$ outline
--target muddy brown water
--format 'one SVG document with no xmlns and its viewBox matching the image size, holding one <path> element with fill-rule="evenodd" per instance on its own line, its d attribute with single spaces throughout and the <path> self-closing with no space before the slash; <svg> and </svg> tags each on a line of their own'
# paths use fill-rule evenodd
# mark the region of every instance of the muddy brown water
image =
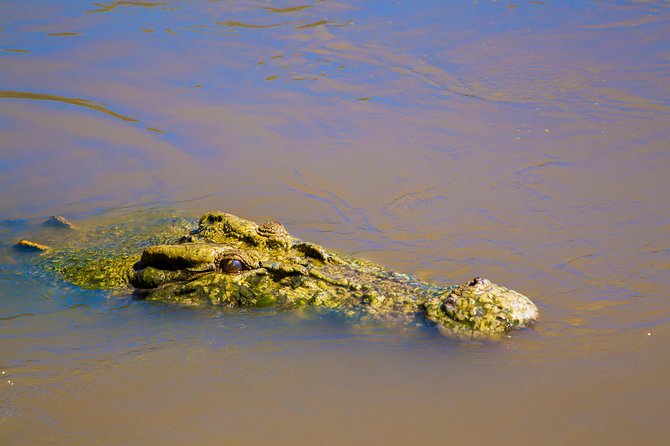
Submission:
<svg viewBox="0 0 670 446">
<path fill-rule="evenodd" d="M 670 353 L 670 4 L 666 1 L 314 1 L 0 1 L 0 372 L 0 444 L 418 444 L 670 444 Z M 29 274 L 7 248 L 25 229 L 51 214 L 63 214 L 83 225 L 131 219 L 158 208 L 193 216 L 210 209 L 223 209 L 257 221 L 280 220 L 295 235 L 444 285 L 483 275 L 528 295 L 540 305 L 541 323 L 493 344 L 445 339 L 429 327 L 399 329 L 359 324 L 329 313 L 190 310 L 76 289 Z"/>
</svg>

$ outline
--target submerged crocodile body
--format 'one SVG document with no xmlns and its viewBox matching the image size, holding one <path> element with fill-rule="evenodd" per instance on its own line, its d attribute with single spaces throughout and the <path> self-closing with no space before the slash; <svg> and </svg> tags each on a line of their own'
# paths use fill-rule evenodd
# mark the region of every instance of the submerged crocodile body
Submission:
<svg viewBox="0 0 670 446">
<path fill-rule="evenodd" d="M 178 238 L 173 235 L 155 240 L 159 243 L 144 247 L 143 252 L 118 255 L 71 257 L 65 258 L 57 253 L 51 254 L 52 264 L 65 280 L 86 288 L 133 288 L 135 296 L 143 299 L 176 302 L 187 305 L 210 305 L 228 307 L 277 307 L 290 308 L 308 305 L 337 309 L 347 314 L 359 314 L 388 319 L 421 318 L 446 332 L 457 335 L 495 337 L 514 329 L 531 326 L 538 319 L 538 309 L 531 300 L 519 293 L 494 284 L 487 279 L 477 278 L 463 285 L 440 287 L 419 280 L 411 276 L 390 271 L 372 262 L 337 255 L 316 244 L 303 241 L 290 235 L 281 224 L 273 222 L 260 225 L 225 212 L 210 212 L 201 217 L 197 228 Z"/>
</svg>

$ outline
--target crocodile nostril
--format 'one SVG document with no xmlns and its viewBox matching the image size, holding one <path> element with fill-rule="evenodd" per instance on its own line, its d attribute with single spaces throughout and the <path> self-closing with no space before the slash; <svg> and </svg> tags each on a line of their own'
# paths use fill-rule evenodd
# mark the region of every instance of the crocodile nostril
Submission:
<svg viewBox="0 0 670 446">
<path fill-rule="evenodd" d="M 488 279 L 480 277 L 475 277 L 475 278 L 471 280 L 468 284 L 468 286 L 475 286 L 479 285 L 486 286 L 490 285 L 491 283 Z"/>
</svg>

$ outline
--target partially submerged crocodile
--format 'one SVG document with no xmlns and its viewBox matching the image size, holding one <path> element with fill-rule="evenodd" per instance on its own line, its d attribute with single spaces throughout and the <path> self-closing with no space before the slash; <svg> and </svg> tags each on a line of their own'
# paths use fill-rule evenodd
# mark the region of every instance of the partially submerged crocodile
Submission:
<svg viewBox="0 0 670 446">
<path fill-rule="evenodd" d="M 313 243 L 303 241 L 289 234 L 281 223 L 271 222 L 260 225 L 225 212 L 210 212 L 200 218 L 197 228 L 185 231 L 186 225 L 179 227 L 185 234 L 178 236 L 179 230 L 172 229 L 152 238 L 142 252 L 89 250 L 81 255 L 74 250 L 47 249 L 45 245 L 24 241 L 23 248 L 44 251 L 41 263 L 60 274 L 64 280 L 85 288 L 116 289 L 132 289 L 135 296 L 143 299 L 175 302 L 187 305 L 209 305 L 227 307 L 277 307 L 290 308 L 308 305 L 337 309 L 345 313 L 396 319 L 420 318 L 448 333 L 457 335 L 495 337 L 514 329 L 531 326 L 538 318 L 538 308 L 525 296 L 479 277 L 459 286 L 436 286 L 419 280 L 411 276 L 390 271 L 369 261 L 341 256 Z"/>
</svg>

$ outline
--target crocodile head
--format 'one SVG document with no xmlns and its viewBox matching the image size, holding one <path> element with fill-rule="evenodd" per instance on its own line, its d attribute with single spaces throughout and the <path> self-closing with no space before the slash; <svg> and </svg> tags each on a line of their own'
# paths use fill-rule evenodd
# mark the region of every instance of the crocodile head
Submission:
<svg viewBox="0 0 670 446">
<path fill-rule="evenodd" d="M 346 313 L 358 313 L 383 318 L 421 317 L 452 333 L 490 336 L 501 334 L 511 329 L 531 326 L 538 318 L 537 308 L 527 297 L 479 278 L 460 286 L 439 287 L 417 280 L 411 276 L 389 271 L 371 262 L 339 256 L 318 245 L 300 240 L 289 234 L 281 224 L 273 222 L 260 225 L 224 212 L 212 212 L 201 217 L 197 230 L 174 244 L 152 246 L 145 248 L 140 261 L 134 266 L 130 281 L 139 296 L 150 300 L 173 301 L 189 305 L 205 304 L 230 307 L 253 306 L 258 307 L 271 306 L 290 307 L 309 305 L 340 309 Z"/>
</svg>

